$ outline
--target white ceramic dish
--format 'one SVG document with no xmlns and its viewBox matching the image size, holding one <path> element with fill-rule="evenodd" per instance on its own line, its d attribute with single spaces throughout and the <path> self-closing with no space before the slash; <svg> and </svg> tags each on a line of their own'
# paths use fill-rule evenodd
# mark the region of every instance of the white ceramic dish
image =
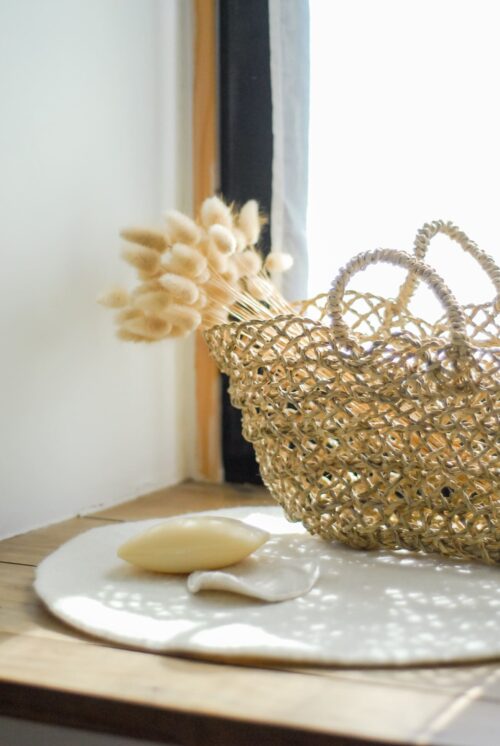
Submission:
<svg viewBox="0 0 500 746">
<path fill-rule="evenodd" d="M 217 658 L 277 660 L 314 664 L 361 665 L 388 665 L 475 660 L 500 656 L 500 569 L 404 552 L 361 552 L 333 543 L 329 544 L 306 534 L 302 526 L 288 523 L 278 507 L 228 509 L 210 514 L 234 517 L 286 538 L 291 552 L 320 565 L 320 578 L 309 593 L 291 600 L 271 604 L 233 594 L 214 592 L 191 594 L 186 587 L 186 576 L 164 576 L 137 570 L 115 556 L 117 547 L 133 534 L 163 520 L 107 525 L 76 537 L 45 559 L 38 569 L 35 585 L 38 595 L 55 615 L 77 628 L 98 637 L 142 649 Z M 271 542 L 258 551 L 273 548 Z M 286 556 L 281 539 L 280 554 Z"/>
</svg>

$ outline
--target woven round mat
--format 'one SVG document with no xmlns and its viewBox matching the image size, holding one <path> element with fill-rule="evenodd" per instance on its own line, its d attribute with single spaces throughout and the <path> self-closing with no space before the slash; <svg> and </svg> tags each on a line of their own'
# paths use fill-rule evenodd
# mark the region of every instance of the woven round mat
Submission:
<svg viewBox="0 0 500 746">
<path fill-rule="evenodd" d="M 40 598 L 56 616 L 84 632 L 139 649 L 187 654 L 194 657 L 286 661 L 311 664 L 366 665 L 395 665 L 476 660 L 500 656 L 500 569 L 406 552 L 364 552 L 309 536 L 300 525 L 287 523 L 278 507 L 256 508 L 235 508 L 207 513 L 237 518 L 281 535 L 289 534 L 290 542 L 302 557 L 319 560 L 321 575 L 315 587 L 304 597 L 279 603 L 267 603 L 227 593 L 207 592 L 192 596 L 187 590 L 185 577 L 158 575 L 137 570 L 116 557 L 116 548 L 128 538 L 163 519 L 109 525 L 86 532 L 66 543 L 43 561 L 37 571 L 35 588 Z"/>
</svg>

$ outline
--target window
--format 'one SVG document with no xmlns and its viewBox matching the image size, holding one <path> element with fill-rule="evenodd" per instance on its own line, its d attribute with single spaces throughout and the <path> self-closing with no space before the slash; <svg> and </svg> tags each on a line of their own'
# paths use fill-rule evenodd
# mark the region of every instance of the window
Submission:
<svg viewBox="0 0 500 746">
<path fill-rule="evenodd" d="M 455 222 L 489 254 L 499 257 L 498 188 L 500 169 L 500 109 L 497 102 L 500 61 L 496 4 L 482 0 L 467 3 L 460 0 L 423 0 L 411 3 L 394 0 L 310 1 L 311 88 L 308 232 L 309 258 L 309 295 L 327 291 L 335 271 L 355 253 L 379 247 L 411 250 L 415 233 L 422 224 L 438 218 Z M 492 300 L 493 288 L 478 266 L 449 239 L 439 236 L 433 241 L 427 261 L 440 272 L 462 303 Z M 356 277 L 352 287 L 394 297 L 403 279 L 403 271 L 383 266 Z M 431 293 L 420 287 L 411 307 L 420 315 L 442 314 Z"/>
</svg>

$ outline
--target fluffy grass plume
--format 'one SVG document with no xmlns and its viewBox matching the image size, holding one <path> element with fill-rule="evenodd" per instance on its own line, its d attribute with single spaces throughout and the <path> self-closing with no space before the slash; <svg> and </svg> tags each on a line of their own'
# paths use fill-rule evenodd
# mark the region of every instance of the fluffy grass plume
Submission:
<svg viewBox="0 0 500 746">
<path fill-rule="evenodd" d="M 168 293 L 164 290 L 153 290 L 148 292 L 139 294 L 134 298 L 133 303 L 134 307 L 144 312 L 154 314 L 161 314 L 171 301 Z"/>
<path fill-rule="evenodd" d="M 122 250 L 122 255 L 125 260 L 141 272 L 149 276 L 156 273 L 160 266 L 160 256 L 158 252 L 143 246 L 137 246 L 133 247 L 127 247 Z"/>
<path fill-rule="evenodd" d="M 226 271 L 228 267 L 228 258 L 227 254 L 223 253 L 214 245 L 210 245 L 207 250 L 206 254 L 207 258 L 208 266 L 211 271 L 215 273 L 220 274 Z"/>
<path fill-rule="evenodd" d="M 234 253 L 237 247 L 237 242 L 235 237 L 229 229 L 222 225 L 214 224 L 209 229 L 208 233 L 213 240 L 218 250 L 224 254 L 230 254 Z"/>
<path fill-rule="evenodd" d="M 199 291 L 197 286 L 190 278 L 170 273 L 165 273 L 159 280 L 161 284 L 165 289 L 170 297 L 176 302 L 189 305 L 194 304 L 197 300 L 199 296 Z"/>
<path fill-rule="evenodd" d="M 156 341 L 144 337 L 141 335 L 135 334 L 123 328 L 118 328 L 116 331 L 116 335 L 120 340 L 125 341 L 138 343 L 145 342 L 149 342 Z"/>
<path fill-rule="evenodd" d="M 281 252 L 271 252 L 266 258 L 264 266 L 267 271 L 280 273 L 289 270 L 293 265 L 293 257 L 289 254 Z"/>
<path fill-rule="evenodd" d="M 139 318 L 143 315 L 141 309 L 130 307 L 120 310 L 115 316 L 115 323 L 121 324 L 135 318 Z"/>
<path fill-rule="evenodd" d="M 172 327 L 176 327 L 184 329 L 188 331 L 192 331 L 200 325 L 202 318 L 200 313 L 192 307 L 178 304 L 170 304 L 167 308 L 164 314 L 164 318 Z"/>
<path fill-rule="evenodd" d="M 201 208 L 201 221 L 204 227 L 208 228 L 213 225 L 218 224 L 230 229 L 233 227 L 233 220 L 231 208 L 227 205 L 217 196 L 213 196 L 203 201 Z"/>
<path fill-rule="evenodd" d="M 229 307 L 234 303 L 237 298 L 239 293 L 239 289 L 236 285 L 232 285 L 228 283 L 214 279 L 207 283 L 204 287 L 205 292 L 212 302 Z"/>
<path fill-rule="evenodd" d="M 257 246 L 264 222 L 256 200 L 249 200 L 239 211 L 215 195 L 203 201 L 197 222 L 176 209 L 166 213 L 165 233 L 145 228 L 127 228 L 120 234 L 127 244 L 123 249 L 123 258 L 136 269 L 137 283 L 130 291 L 115 287 L 98 299 L 104 306 L 119 310 L 115 317 L 119 339 L 135 342 L 153 342 L 169 337 L 185 336 L 197 328 L 203 329 L 232 320 L 267 318 L 293 310 L 270 279 L 269 272 L 285 271 L 291 264 L 291 258 L 285 254 L 271 254 L 264 263 Z"/>
<path fill-rule="evenodd" d="M 197 243 L 202 235 L 199 226 L 191 218 L 176 210 L 172 210 L 166 213 L 166 235 L 170 244 L 179 243 L 184 243 L 189 245 Z"/>
<path fill-rule="evenodd" d="M 262 257 L 253 250 L 245 250 L 244 252 L 236 254 L 232 257 L 234 265 L 235 265 L 241 276 L 250 276 L 258 274 L 262 268 Z"/>
<path fill-rule="evenodd" d="M 170 331 L 171 325 L 167 319 L 159 317 L 146 315 L 141 316 L 124 321 L 121 326 L 122 329 L 128 332 L 147 339 L 156 340 L 162 339 L 166 337 Z"/>
<path fill-rule="evenodd" d="M 148 248 L 152 249 L 161 253 L 165 251 L 168 245 L 165 236 L 161 233 L 151 230 L 139 228 L 128 228 L 123 230 L 122 230 L 120 234 L 123 239 L 129 242 L 141 245 Z"/>
<path fill-rule="evenodd" d="M 163 265 L 163 271 L 186 276 L 190 278 L 196 278 L 202 275 L 207 266 L 207 260 L 197 249 L 182 243 L 176 243 L 172 248 L 170 253 L 166 255 Z"/>
<path fill-rule="evenodd" d="M 258 204 L 255 200 L 248 200 L 243 206 L 240 211 L 238 218 L 238 225 L 245 237 L 248 245 L 253 246 L 257 244 L 260 236 L 261 226 Z"/>
</svg>

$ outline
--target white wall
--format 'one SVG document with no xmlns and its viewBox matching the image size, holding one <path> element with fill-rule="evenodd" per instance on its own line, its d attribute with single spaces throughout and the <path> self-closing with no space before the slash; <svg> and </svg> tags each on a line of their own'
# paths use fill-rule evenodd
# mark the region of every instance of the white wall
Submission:
<svg viewBox="0 0 500 746">
<path fill-rule="evenodd" d="M 113 282 L 132 279 L 132 275 L 119 259 L 118 228 L 132 224 L 155 224 L 167 207 L 190 210 L 190 2 L 177 0 L 0 0 L 0 252 L 1 259 L 0 336 L 0 538 L 102 505 L 124 500 L 187 477 L 191 463 L 193 379 L 192 344 L 175 341 L 144 347 L 115 341 L 110 314 L 95 303 L 96 297 Z"/>
</svg>

